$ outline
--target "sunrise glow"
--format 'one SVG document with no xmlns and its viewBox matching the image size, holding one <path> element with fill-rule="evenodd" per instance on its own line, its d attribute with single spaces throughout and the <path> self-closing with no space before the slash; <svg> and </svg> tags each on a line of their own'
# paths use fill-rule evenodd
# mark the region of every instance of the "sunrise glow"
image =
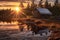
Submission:
<svg viewBox="0 0 60 40">
<path fill-rule="evenodd" d="M 19 6 L 18 8 L 17 6 L 15 9 L 16 12 L 19 12 L 20 10 Z"/>
</svg>

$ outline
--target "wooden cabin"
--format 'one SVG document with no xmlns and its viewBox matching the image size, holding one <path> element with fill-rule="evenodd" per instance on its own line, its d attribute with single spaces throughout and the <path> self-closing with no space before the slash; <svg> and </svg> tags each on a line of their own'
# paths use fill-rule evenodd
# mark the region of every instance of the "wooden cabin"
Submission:
<svg viewBox="0 0 60 40">
<path fill-rule="evenodd" d="M 36 10 L 34 12 L 34 16 L 38 18 L 46 19 L 51 17 L 52 15 L 52 14 L 48 9 L 44 8 L 36 8 Z"/>
</svg>

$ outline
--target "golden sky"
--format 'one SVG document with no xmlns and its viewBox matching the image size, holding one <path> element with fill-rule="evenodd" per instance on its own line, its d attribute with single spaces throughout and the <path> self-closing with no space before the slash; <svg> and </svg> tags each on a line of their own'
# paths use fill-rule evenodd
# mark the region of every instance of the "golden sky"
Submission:
<svg viewBox="0 0 60 40">
<path fill-rule="evenodd" d="M 4 9 L 11 8 L 13 9 L 14 7 L 10 7 L 11 5 L 12 6 L 14 6 L 17 7 L 15 6 L 19 6 L 20 1 L 19 3 L 18 0 L 0 0 L 0 9 Z M 47 0 L 53 4 L 54 2 L 54 0 Z M 38 3 L 39 1 L 40 0 L 35 0 L 35 3 Z M 9 6 L 8 8 L 5 6 Z M 1 7 L 2 4 L 3 7 Z M 42 0 L 44 1 L 46 0 Z M 26 7 L 26 4 L 25 5 Z"/>
</svg>

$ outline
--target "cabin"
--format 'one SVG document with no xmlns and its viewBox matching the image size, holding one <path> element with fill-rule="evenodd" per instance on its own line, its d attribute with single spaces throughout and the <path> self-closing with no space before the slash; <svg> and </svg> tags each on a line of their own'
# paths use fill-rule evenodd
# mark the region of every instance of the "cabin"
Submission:
<svg viewBox="0 0 60 40">
<path fill-rule="evenodd" d="M 35 17 L 45 19 L 49 18 L 53 15 L 52 14 L 48 9 L 44 8 L 36 8 L 36 10 L 34 12 Z"/>
</svg>

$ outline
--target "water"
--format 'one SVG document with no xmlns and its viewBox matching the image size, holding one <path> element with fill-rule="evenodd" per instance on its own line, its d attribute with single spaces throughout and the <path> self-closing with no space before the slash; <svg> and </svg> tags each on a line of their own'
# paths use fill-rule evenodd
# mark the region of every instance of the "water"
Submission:
<svg viewBox="0 0 60 40">
<path fill-rule="evenodd" d="M 18 22 L 13 22 L 9 23 L 5 22 L 0 22 L 0 30 L 8 30 L 19 29 L 19 27 L 17 23 Z"/>
</svg>

